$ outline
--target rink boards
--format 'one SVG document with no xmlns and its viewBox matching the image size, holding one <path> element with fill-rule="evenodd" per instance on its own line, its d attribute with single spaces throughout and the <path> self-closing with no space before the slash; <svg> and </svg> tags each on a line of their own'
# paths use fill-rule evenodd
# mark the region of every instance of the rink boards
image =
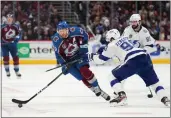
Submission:
<svg viewBox="0 0 171 118">
<path fill-rule="evenodd" d="M 50 41 L 21 41 L 18 45 L 18 52 L 20 59 L 20 64 L 56 64 L 55 56 L 54 51 L 52 47 L 52 42 Z M 159 41 L 156 43 L 158 43 L 166 48 L 166 50 L 162 52 L 157 51 L 155 52 L 150 54 L 153 62 L 155 64 L 170 64 L 170 42 L 168 41 Z M 90 53 L 95 51 L 101 45 L 99 45 L 97 40 L 96 40 L 89 42 L 89 51 Z M 11 59 L 10 62 L 11 65 L 13 63 Z M 113 52 L 108 52 L 111 53 Z"/>
</svg>

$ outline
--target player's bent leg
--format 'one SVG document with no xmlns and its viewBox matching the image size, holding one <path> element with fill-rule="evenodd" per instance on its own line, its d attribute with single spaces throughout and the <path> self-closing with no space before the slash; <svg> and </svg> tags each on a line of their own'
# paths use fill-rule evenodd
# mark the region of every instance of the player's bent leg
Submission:
<svg viewBox="0 0 171 118">
<path fill-rule="evenodd" d="M 71 67 L 68 71 L 69 73 L 77 79 L 79 80 L 83 80 L 82 81 L 84 84 L 86 86 L 93 92 L 97 95 L 95 96 L 99 96 L 102 95 L 101 89 L 97 88 L 99 87 L 94 87 L 83 77 L 78 69 L 74 67 Z M 104 97 L 104 99 L 105 99 L 105 98 Z M 107 98 L 107 100 L 108 100 L 108 99 Z"/>
<path fill-rule="evenodd" d="M 9 56 L 4 56 L 3 59 L 4 66 L 6 73 L 7 76 L 10 77 L 9 62 Z"/>
<path fill-rule="evenodd" d="M 21 75 L 19 71 L 19 58 L 20 57 L 17 56 L 13 57 L 14 70 L 16 74 L 16 76 L 21 77 Z"/>
<path fill-rule="evenodd" d="M 123 88 L 121 84 L 122 81 L 135 74 L 140 70 L 141 66 L 139 63 L 141 62 L 142 59 L 143 61 L 142 56 L 138 56 L 138 57 L 133 58 L 128 61 L 124 64 L 120 66 L 117 68 L 113 69 L 111 74 L 110 75 L 109 80 L 110 78 L 110 84 L 113 89 L 118 96 L 111 101 L 111 103 L 115 103 L 115 104 L 119 105 L 119 103 L 123 103 L 121 105 L 125 103 L 124 101 L 128 100 L 127 99 L 126 94 L 123 90 Z"/>
<path fill-rule="evenodd" d="M 170 106 L 170 101 L 168 97 L 167 96 L 166 92 L 164 88 L 160 83 L 161 82 L 157 82 L 156 84 L 151 85 L 151 87 L 155 92 L 158 97 L 164 105 L 169 106 Z"/>
<path fill-rule="evenodd" d="M 101 90 L 100 89 L 96 89 L 84 78 L 83 77 L 82 81 L 86 87 L 87 86 L 92 92 L 94 92 L 96 96 L 100 96 L 101 94 Z"/>
<path fill-rule="evenodd" d="M 155 92 L 158 97 L 163 104 L 167 106 L 170 106 L 170 101 L 168 97 L 167 96 L 166 92 L 164 88 L 159 81 L 159 80 L 156 73 L 155 72 L 153 66 L 151 66 L 151 67 L 140 72 L 138 74 L 143 80 L 148 88 L 149 85 L 150 87 L 151 85 L 151 87 Z"/>
<path fill-rule="evenodd" d="M 84 66 L 80 67 L 80 72 L 83 77 L 94 87 L 97 87 L 98 86 L 98 82 L 96 78 L 92 72 L 89 68 L 88 66 Z"/>
<path fill-rule="evenodd" d="M 114 91 L 114 95 L 115 95 L 113 99 L 110 101 L 112 107 L 113 106 L 122 106 L 127 105 L 127 98 L 126 94 L 123 89 L 121 84 L 115 76 L 111 73 L 110 72 L 109 78 L 110 84 L 111 86 Z"/>
<path fill-rule="evenodd" d="M 108 100 L 106 101 L 110 100 L 110 96 L 105 92 L 101 89 L 95 76 L 94 77 L 94 73 L 92 73 L 92 71 L 88 68 L 90 67 L 86 65 L 81 67 L 79 68 L 81 69 L 79 69 L 82 76 L 86 79 L 89 84 L 93 86 L 94 91 L 101 91 L 100 97 L 101 96 L 106 100 Z"/>
</svg>

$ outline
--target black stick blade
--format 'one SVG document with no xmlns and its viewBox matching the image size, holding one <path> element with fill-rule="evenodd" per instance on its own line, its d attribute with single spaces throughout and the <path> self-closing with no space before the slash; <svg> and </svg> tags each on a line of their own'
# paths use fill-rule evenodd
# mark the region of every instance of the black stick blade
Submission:
<svg viewBox="0 0 171 118">
<path fill-rule="evenodd" d="M 15 99 L 12 99 L 12 102 L 19 104 L 25 104 L 29 101 L 23 101 Z"/>
</svg>

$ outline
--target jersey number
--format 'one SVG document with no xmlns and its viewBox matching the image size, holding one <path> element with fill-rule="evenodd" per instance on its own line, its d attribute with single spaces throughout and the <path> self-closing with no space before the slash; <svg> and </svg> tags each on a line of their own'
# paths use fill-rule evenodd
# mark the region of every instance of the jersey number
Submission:
<svg viewBox="0 0 171 118">
<path fill-rule="evenodd" d="M 127 42 L 123 42 L 120 46 L 123 50 L 128 51 L 132 49 L 134 47 L 132 45 Z"/>
</svg>

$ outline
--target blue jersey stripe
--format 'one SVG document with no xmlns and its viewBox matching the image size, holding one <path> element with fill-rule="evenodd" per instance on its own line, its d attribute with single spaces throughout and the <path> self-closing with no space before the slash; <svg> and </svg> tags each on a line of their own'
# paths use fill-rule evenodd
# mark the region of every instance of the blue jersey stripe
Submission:
<svg viewBox="0 0 171 118">
<path fill-rule="evenodd" d="M 124 61 L 128 59 L 128 57 L 134 54 L 141 52 L 146 52 L 146 50 L 136 50 L 134 51 L 133 51 L 127 54 L 124 60 Z"/>
</svg>

